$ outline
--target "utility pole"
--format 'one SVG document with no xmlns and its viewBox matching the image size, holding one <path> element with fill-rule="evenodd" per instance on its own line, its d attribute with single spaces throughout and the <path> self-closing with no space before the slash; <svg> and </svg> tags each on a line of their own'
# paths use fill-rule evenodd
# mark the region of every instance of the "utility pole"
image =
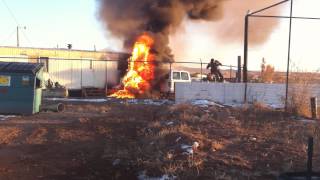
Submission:
<svg viewBox="0 0 320 180">
<path fill-rule="evenodd" d="M 16 33 L 17 41 L 17 47 L 20 47 L 20 43 L 19 34 L 19 29 L 21 28 L 26 29 L 26 26 L 21 27 L 23 26 L 18 26 L 16 27 L 16 31 L 17 35 Z"/>
<path fill-rule="evenodd" d="M 249 22 L 249 18 L 250 12 L 248 11 L 246 16 L 245 17 L 245 21 L 244 38 L 244 56 L 243 73 L 243 82 L 246 83 L 248 82 L 248 75 L 247 77 L 248 73 L 248 66 L 247 68 L 248 62 L 248 36 Z"/>
<path fill-rule="evenodd" d="M 19 47 L 20 46 L 19 41 L 19 26 L 17 26 L 17 47 Z"/>
</svg>

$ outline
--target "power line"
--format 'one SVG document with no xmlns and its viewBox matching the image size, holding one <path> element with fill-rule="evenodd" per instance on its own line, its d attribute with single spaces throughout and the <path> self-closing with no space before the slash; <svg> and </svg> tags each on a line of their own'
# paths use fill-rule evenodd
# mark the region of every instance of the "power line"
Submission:
<svg viewBox="0 0 320 180">
<path fill-rule="evenodd" d="M 8 5 L 5 0 L 2 0 L 2 1 L 4 5 L 7 9 L 9 13 L 12 17 L 12 18 L 15 22 L 18 27 L 20 24 L 17 19 L 13 12 Z M 32 44 L 26 33 L 23 31 L 22 30 L 23 35 L 25 38 L 30 44 L 32 47 Z"/>
<path fill-rule="evenodd" d="M 30 44 L 32 47 L 32 43 L 25 32 L 26 31 L 22 31 L 23 34 L 26 39 Z"/>
<path fill-rule="evenodd" d="M 12 17 L 16 24 L 19 25 L 19 23 L 13 12 L 11 10 L 5 0 L 2 0 L 3 3 L 7 9 L 9 13 Z"/>
<path fill-rule="evenodd" d="M 10 35 L 5 38 L 4 37 L 1 41 L 1 43 L 7 42 L 6 41 L 12 37 L 16 32 L 15 30 L 11 32 Z"/>
</svg>

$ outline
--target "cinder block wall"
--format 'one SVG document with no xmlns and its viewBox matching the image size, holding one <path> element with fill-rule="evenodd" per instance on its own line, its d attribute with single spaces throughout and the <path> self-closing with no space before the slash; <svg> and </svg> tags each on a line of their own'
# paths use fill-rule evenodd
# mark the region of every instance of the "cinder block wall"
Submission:
<svg viewBox="0 0 320 180">
<path fill-rule="evenodd" d="M 197 82 L 193 82 L 191 83 L 176 83 L 175 88 L 175 99 L 177 103 L 182 103 L 194 100 L 201 99 L 206 99 L 225 104 L 239 103 L 243 103 L 244 101 L 245 84 L 241 83 L 219 83 Z M 259 102 L 277 107 L 284 107 L 285 89 L 285 84 L 272 84 L 252 83 L 248 83 L 247 90 L 247 101 L 250 103 L 255 102 Z M 320 85 L 315 85 L 307 87 L 299 87 L 299 85 L 290 85 L 290 88 L 294 88 L 299 89 L 309 88 L 309 93 L 308 95 L 320 98 Z"/>
</svg>

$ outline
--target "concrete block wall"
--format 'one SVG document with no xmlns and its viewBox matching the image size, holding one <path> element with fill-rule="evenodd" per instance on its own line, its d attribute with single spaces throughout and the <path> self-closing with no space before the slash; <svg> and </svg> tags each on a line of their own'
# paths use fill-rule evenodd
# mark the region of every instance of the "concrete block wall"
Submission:
<svg viewBox="0 0 320 180">
<path fill-rule="evenodd" d="M 284 106 L 284 104 L 286 88 L 285 84 L 270 84 L 254 83 L 250 83 L 248 84 L 247 93 L 247 100 L 249 103 L 256 102 L 260 102 L 266 104 L 272 105 L 280 107 Z"/>
<path fill-rule="evenodd" d="M 197 82 L 193 82 L 191 83 L 176 83 L 175 86 L 175 99 L 177 103 L 181 103 L 198 99 L 206 99 L 211 100 L 222 103 L 228 103 L 230 102 L 239 103 L 243 102 L 244 98 L 244 92 L 245 88 L 244 84 L 236 83 L 231 84 L 221 83 L 217 83 Z"/>
<path fill-rule="evenodd" d="M 239 103 L 243 103 L 244 101 L 245 84 L 241 83 L 219 83 L 197 82 L 190 83 L 176 83 L 175 88 L 175 99 L 177 103 L 182 103 L 198 99 L 206 99 L 225 104 Z M 277 107 L 284 107 L 285 92 L 286 88 L 285 84 L 274 84 L 252 83 L 248 83 L 247 90 L 247 101 L 250 103 L 255 102 L 259 102 Z M 290 88 L 300 89 L 307 88 L 309 93 L 308 95 L 320 98 L 320 86 L 316 85 L 305 87 L 297 87 L 300 85 L 290 85 Z"/>
</svg>

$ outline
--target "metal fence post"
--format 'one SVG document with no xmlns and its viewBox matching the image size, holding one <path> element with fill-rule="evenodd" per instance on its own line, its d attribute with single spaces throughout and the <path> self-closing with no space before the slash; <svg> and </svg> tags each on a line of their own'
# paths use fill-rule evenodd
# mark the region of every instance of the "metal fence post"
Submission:
<svg viewBox="0 0 320 180">
<path fill-rule="evenodd" d="M 241 62 L 241 56 L 238 56 L 238 70 L 237 74 L 238 74 L 237 78 L 237 82 L 240 83 L 241 83 L 242 77 L 241 79 L 242 75 Z"/>
<path fill-rule="evenodd" d="M 104 61 L 106 62 L 106 80 L 105 91 L 106 97 L 108 94 L 108 60 Z"/>
<path fill-rule="evenodd" d="M 80 84 L 82 90 L 83 87 L 83 68 L 82 70 L 83 66 L 83 63 L 82 65 L 83 61 L 81 58 L 81 60 L 80 69 L 81 67 L 80 71 L 81 75 L 80 76 Z"/>
<path fill-rule="evenodd" d="M 230 75 L 230 82 L 232 78 L 232 65 L 230 65 L 230 73 L 229 71 Z"/>
<path fill-rule="evenodd" d="M 312 119 L 317 119 L 317 98 L 316 97 L 312 97 L 310 100 L 311 110 Z"/>
<path fill-rule="evenodd" d="M 203 81 L 203 77 L 202 79 L 203 74 L 203 70 L 202 67 L 203 69 L 202 59 L 200 59 L 201 69 L 201 74 L 200 79 L 201 77 L 201 82 Z"/>
<path fill-rule="evenodd" d="M 313 179 L 312 176 L 312 170 L 313 172 L 312 168 L 313 164 L 312 162 L 313 152 L 313 148 L 314 142 L 313 137 L 309 137 L 308 140 L 308 153 L 307 168 L 307 179 L 309 180 Z"/>
</svg>

